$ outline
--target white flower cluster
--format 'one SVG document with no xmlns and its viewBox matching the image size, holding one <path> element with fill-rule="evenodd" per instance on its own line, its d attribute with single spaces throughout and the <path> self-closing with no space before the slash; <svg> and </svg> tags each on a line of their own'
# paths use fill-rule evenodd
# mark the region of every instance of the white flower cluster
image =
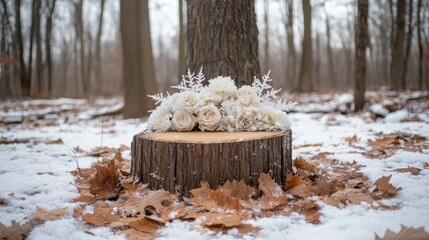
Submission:
<svg viewBox="0 0 429 240">
<path fill-rule="evenodd" d="M 252 86 L 245 85 L 237 89 L 233 80 L 229 77 L 219 77 L 209 80 L 208 86 L 203 87 L 204 76 L 201 71 L 197 76 L 188 70 L 187 74 L 179 85 L 174 87 L 179 89 L 181 92 L 165 97 L 161 94 L 151 96 L 156 102 L 160 104 L 151 114 L 148 120 L 147 127 L 149 130 L 162 132 L 173 131 L 190 131 L 194 130 L 207 131 L 226 131 L 230 132 L 239 131 L 266 131 L 285 130 L 290 128 L 290 123 L 287 114 L 281 110 L 287 108 L 288 104 L 281 102 L 281 109 L 274 108 L 268 104 L 269 99 L 276 98 L 276 94 L 279 90 L 272 89 L 268 82 L 271 81 L 268 74 L 264 76 L 263 81 L 256 79 Z"/>
</svg>

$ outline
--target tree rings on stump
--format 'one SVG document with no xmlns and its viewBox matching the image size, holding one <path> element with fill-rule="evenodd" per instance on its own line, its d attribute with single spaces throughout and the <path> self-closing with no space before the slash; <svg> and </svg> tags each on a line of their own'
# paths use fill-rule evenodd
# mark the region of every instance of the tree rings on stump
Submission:
<svg viewBox="0 0 429 240">
<path fill-rule="evenodd" d="M 222 185 L 228 180 L 244 180 L 248 185 L 256 186 L 260 173 L 268 173 L 278 184 L 285 185 L 287 172 L 292 169 L 291 153 L 291 130 L 278 132 L 154 132 L 143 132 L 134 136 L 131 149 L 132 159 L 132 175 L 139 178 L 143 183 L 147 183 L 151 189 L 162 189 L 172 192 L 177 192 L 189 197 L 189 190 L 200 187 L 200 181 L 207 181 L 212 188 Z"/>
</svg>

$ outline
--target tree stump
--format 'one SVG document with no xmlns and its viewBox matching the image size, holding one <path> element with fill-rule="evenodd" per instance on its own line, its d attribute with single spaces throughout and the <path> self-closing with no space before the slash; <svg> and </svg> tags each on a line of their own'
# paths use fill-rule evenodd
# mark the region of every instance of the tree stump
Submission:
<svg viewBox="0 0 429 240">
<path fill-rule="evenodd" d="M 222 185 L 228 180 L 242 180 L 255 187 L 260 173 L 269 173 L 278 184 L 285 185 L 287 172 L 292 170 L 291 152 L 291 130 L 279 132 L 167 132 L 163 133 L 155 132 L 143 132 L 134 136 L 131 148 L 132 160 L 132 175 L 139 178 L 143 183 L 147 183 L 151 189 L 162 189 L 172 192 L 177 192 L 189 197 L 189 190 L 200 187 L 200 181 L 207 181 L 212 188 Z"/>
</svg>

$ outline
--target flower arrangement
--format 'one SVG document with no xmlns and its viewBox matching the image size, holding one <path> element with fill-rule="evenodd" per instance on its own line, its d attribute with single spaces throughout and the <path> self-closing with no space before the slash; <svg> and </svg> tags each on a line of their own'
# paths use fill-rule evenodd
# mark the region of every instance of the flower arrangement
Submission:
<svg viewBox="0 0 429 240">
<path fill-rule="evenodd" d="M 154 95 L 149 95 L 159 106 L 152 111 L 147 123 L 148 130 L 161 132 L 174 131 L 190 131 L 194 130 L 207 131 L 226 131 L 230 132 L 239 131 L 266 131 L 285 130 L 290 128 L 290 122 L 285 111 L 290 107 L 292 103 L 280 100 L 273 104 L 272 100 L 278 97 L 276 95 L 281 89 L 274 90 L 269 83 L 273 80 L 269 77 L 269 73 L 263 76 L 262 81 L 256 78 L 251 86 L 245 85 L 238 89 L 231 77 L 217 77 L 210 80 L 208 86 L 202 86 L 205 79 L 201 69 L 198 74 L 192 73 L 188 70 L 187 74 L 183 76 L 182 82 L 177 86 L 172 86 L 181 91 L 172 95 L 168 94 L 165 98 L 162 93 Z"/>
</svg>

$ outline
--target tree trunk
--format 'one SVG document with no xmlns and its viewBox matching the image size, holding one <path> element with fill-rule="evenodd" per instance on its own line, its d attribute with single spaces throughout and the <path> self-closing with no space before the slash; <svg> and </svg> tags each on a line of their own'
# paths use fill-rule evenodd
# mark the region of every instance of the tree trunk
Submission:
<svg viewBox="0 0 429 240">
<path fill-rule="evenodd" d="M 141 117 L 148 114 L 146 112 L 154 108 L 154 103 L 146 95 L 157 93 L 157 89 L 154 70 L 150 32 L 149 16 L 148 5 L 148 1 L 130 0 L 127 1 L 123 0 L 120 3 L 120 15 L 121 31 L 123 54 L 123 68 L 124 90 L 124 101 L 125 99 L 124 114 L 124 118 Z"/>
<path fill-rule="evenodd" d="M 288 77 L 288 81 L 286 81 L 290 84 L 288 85 L 291 89 L 293 88 L 296 81 L 296 52 L 294 43 L 293 14 L 293 1 L 286 0 L 287 10 L 287 21 L 285 26 L 286 30 L 287 38 L 288 56 L 288 60 L 289 64 L 287 65 Z"/>
<path fill-rule="evenodd" d="M 394 90 L 401 90 L 405 88 L 405 84 L 402 80 L 404 69 L 404 63 L 403 65 L 404 57 L 405 30 L 405 1 L 401 0 L 397 2 L 396 26 L 396 34 L 393 46 L 392 53 L 392 59 L 390 71 L 391 71 L 391 88 Z"/>
<path fill-rule="evenodd" d="M 41 0 L 34 0 L 35 4 L 34 20 L 33 25 L 34 23 L 34 34 L 36 45 L 36 60 L 35 73 L 35 77 L 34 82 L 37 83 L 37 89 L 35 89 L 35 95 L 41 97 L 42 91 L 43 68 L 42 63 L 43 65 L 42 58 L 43 58 L 42 53 L 41 31 L 41 3 L 42 5 Z"/>
<path fill-rule="evenodd" d="M 50 0 L 46 1 L 48 5 L 48 10 L 49 12 L 46 21 L 45 43 L 46 56 L 47 76 L 47 81 L 48 95 L 52 97 L 52 49 L 51 40 L 52 34 L 53 16 L 55 8 L 56 0 Z"/>
<path fill-rule="evenodd" d="M 229 1 L 217 0 L 207 1 L 187 0 L 187 21 L 188 25 L 187 32 L 187 61 L 191 71 L 198 71 L 202 66 L 206 78 L 209 79 L 219 75 L 230 76 L 236 81 L 237 86 L 248 85 L 252 83 L 255 76 L 260 77 L 260 68 L 258 58 L 258 31 L 256 23 L 256 16 L 254 7 L 254 0 Z"/>
<path fill-rule="evenodd" d="M 331 28 L 329 20 L 329 16 L 327 14 L 326 19 L 326 24 L 327 44 L 327 55 L 329 75 L 328 75 L 330 80 L 332 84 L 332 88 L 334 88 L 334 89 L 339 87 L 339 85 L 336 79 L 336 75 L 334 69 L 334 64 L 332 48 L 331 43 Z"/>
<path fill-rule="evenodd" d="M 355 59 L 356 63 L 355 76 L 354 101 L 355 107 L 355 112 L 363 109 L 365 101 L 365 89 L 366 67 L 366 51 L 368 36 L 368 0 L 358 0 L 358 12 L 356 21 L 357 23 L 356 27 L 355 40 L 356 41 L 355 48 Z"/>
<path fill-rule="evenodd" d="M 102 82 L 101 61 L 101 41 L 103 22 L 105 0 L 101 0 L 100 3 L 100 13 L 99 17 L 97 33 L 96 38 L 96 43 L 95 58 L 96 58 L 95 63 L 95 67 L 96 87 L 96 93 L 99 97 L 100 96 L 102 92 Z"/>
<path fill-rule="evenodd" d="M 1 13 L 1 37 L 0 50 L 1 68 L 0 75 L 1 73 L 0 80 L 0 98 L 5 98 L 13 96 L 12 87 L 13 77 L 12 71 L 15 60 L 11 54 L 11 44 L 12 44 L 7 36 L 10 36 L 12 33 L 12 27 L 9 18 L 8 6 L 6 0 L 2 0 L 1 3 L 2 8 Z"/>
<path fill-rule="evenodd" d="M 27 71 L 24 59 L 24 49 L 22 33 L 21 22 L 21 0 L 16 0 L 15 3 L 15 34 L 16 34 L 15 38 L 18 52 L 17 53 L 19 60 L 19 68 L 21 83 L 21 92 L 23 96 L 29 96 L 30 94 L 31 84 L 31 80 L 27 73 Z"/>
<path fill-rule="evenodd" d="M 262 71 L 265 73 L 267 73 L 270 69 L 270 63 L 269 44 L 269 2 L 270 1 L 266 0 L 264 2 L 264 27 L 265 25 L 264 34 L 264 66 Z"/>
<path fill-rule="evenodd" d="M 417 27 L 418 47 L 419 56 L 418 61 L 418 74 L 417 83 L 418 89 L 423 89 L 423 63 L 424 65 L 423 58 L 423 52 L 422 33 L 423 30 L 422 27 L 423 22 L 421 20 L 421 14 L 422 4 L 422 0 L 418 0 L 417 11 Z"/>
<path fill-rule="evenodd" d="M 283 132 L 235 132 L 231 133 L 221 132 L 170 132 L 166 133 L 144 132 L 134 136 L 131 149 L 132 161 L 132 175 L 138 177 L 144 183 L 148 183 L 150 188 L 155 189 L 162 188 L 171 192 L 178 192 L 189 197 L 189 190 L 200 187 L 200 181 L 207 181 L 213 188 L 223 184 L 228 180 L 243 180 L 248 184 L 255 186 L 260 173 L 269 173 L 277 183 L 285 185 L 287 172 L 292 171 L 291 150 L 291 131 Z"/>
<path fill-rule="evenodd" d="M 184 29 L 185 27 L 184 22 L 183 5 L 183 1 L 185 0 L 179 0 L 179 47 L 178 66 L 178 77 L 176 82 L 180 82 L 182 78 L 182 75 L 185 74 L 186 69 L 185 46 L 185 38 Z"/>
<path fill-rule="evenodd" d="M 297 84 L 296 91 L 301 92 L 313 92 L 313 67 L 312 44 L 312 26 L 311 7 L 310 0 L 302 0 L 302 6 L 304 18 L 304 33 L 302 43 L 302 50 L 303 48 L 299 80 Z"/>
<path fill-rule="evenodd" d="M 405 51 L 405 55 L 403 63 L 403 70 L 404 68 L 401 78 L 401 83 L 403 84 L 402 88 L 405 89 L 406 87 L 406 77 L 408 66 L 408 62 L 411 46 L 412 45 L 413 29 L 413 0 L 408 0 L 409 5 L 408 6 L 408 21 L 407 34 Z"/>
</svg>

